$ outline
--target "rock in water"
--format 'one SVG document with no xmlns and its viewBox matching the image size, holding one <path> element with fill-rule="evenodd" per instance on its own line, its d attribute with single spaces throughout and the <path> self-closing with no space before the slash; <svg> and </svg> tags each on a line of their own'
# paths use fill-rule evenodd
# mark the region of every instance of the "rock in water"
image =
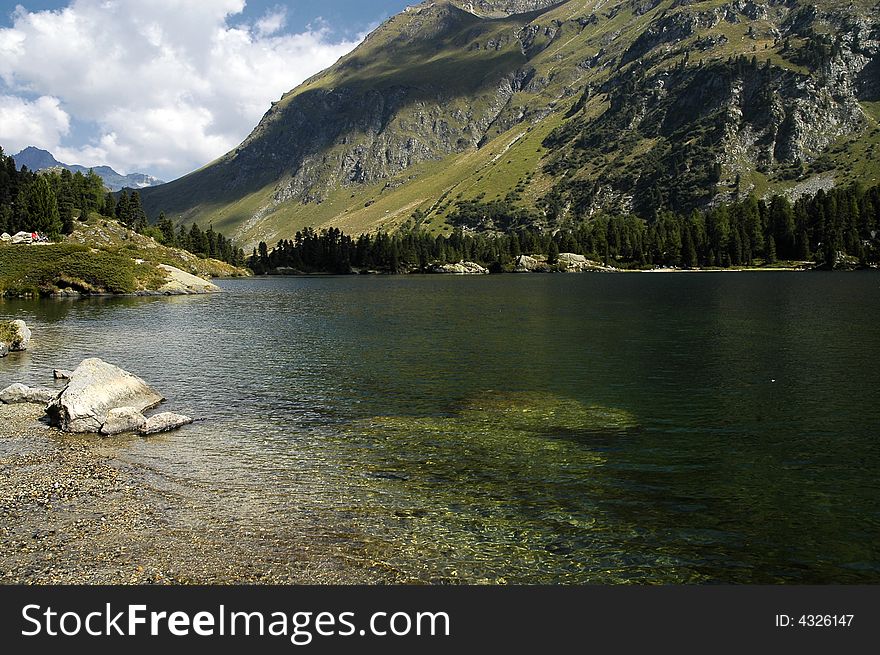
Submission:
<svg viewBox="0 0 880 655">
<path fill-rule="evenodd" d="M 72 372 L 64 370 L 58 369 L 53 370 L 53 376 L 55 380 L 68 380 L 72 377 Z"/>
<path fill-rule="evenodd" d="M 45 405 L 54 401 L 58 395 L 57 391 L 45 388 L 32 388 L 22 384 L 14 384 L 0 391 L 0 402 L 8 404 L 32 403 Z"/>
<path fill-rule="evenodd" d="M 88 433 L 97 433 L 107 421 L 108 412 L 113 409 L 132 408 L 141 412 L 157 406 L 165 399 L 141 379 L 100 359 L 85 359 L 73 373 L 70 382 L 61 394 L 47 409 L 52 424 L 67 432 Z"/>
<path fill-rule="evenodd" d="M 9 352 L 9 350 L 7 344 L 3 342 L 0 342 L 0 358 L 2 358 L 8 356 Z"/>
<path fill-rule="evenodd" d="M 159 268 L 166 272 L 168 279 L 163 286 L 159 288 L 159 292 L 168 295 L 199 294 L 220 292 L 220 288 L 208 281 L 166 264 L 160 264 Z"/>
<path fill-rule="evenodd" d="M 101 427 L 100 434 L 110 436 L 126 433 L 136 433 L 141 431 L 145 427 L 147 420 L 142 413 L 131 407 L 123 407 L 108 411 L 105 424 Z"/>
<path fill-rule="evenodd" d="M 32 333 L 23 320 L 8 321 L 8 328 L 11 333 L 11 337 L 7 345 L 9 352 L 18 352 L 27 350 L 31 340 Z"/>
<path fill-rule="evenodd" d="M 141 430 L 141 434 L 148 435 L 174 430 L 189 424 L 193 423 L 193 419 L 189 417 L 172 413 L 162 413 L 153 416 L 146 420 L 146 424 Z"/>
</svg>

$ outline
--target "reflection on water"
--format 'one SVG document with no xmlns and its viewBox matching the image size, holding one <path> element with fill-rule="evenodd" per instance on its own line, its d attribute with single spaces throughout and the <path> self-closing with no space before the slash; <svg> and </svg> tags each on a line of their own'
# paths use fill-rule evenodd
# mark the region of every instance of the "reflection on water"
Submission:
<svg viewBox="0 0 880 655">
<path fill-rule="evenodd" d="M 878 485 L 878 356 L 880 352 L 880 278 L 871 274 L 762 274 L 634 275 L 271 279 L 226 281 L 221 296 L 0 302 L 0 316 L 23 318 L 35 329 L 33 350 L 0 361 L 0 386 L 16 381 L 51 385 L 51 372 L 96 355 L 143 376 L 170 398 L 166 408 L 207 419 L 177 433 L 156 439 L 117 442 L 123 458 L 191 491 L 194 504 L 238 527 L 302 534 L 319 550 L 388 581 L 589 582 L 877 582 L 880 578 Z"/>
</svg>

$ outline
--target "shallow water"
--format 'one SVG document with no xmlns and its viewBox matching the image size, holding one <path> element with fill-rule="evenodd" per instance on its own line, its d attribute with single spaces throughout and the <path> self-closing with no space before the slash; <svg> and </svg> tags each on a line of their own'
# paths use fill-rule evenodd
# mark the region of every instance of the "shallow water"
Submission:
<svg viewBox="0 0 880 655">
<path fill-rule="evenodd" d="M 214 296 L 1 302 L 0 315 L 25 319 L 35 332 L 32 350 L 0 361 L 0 387 L 15 381 L 46 385 L 53 368 L 72 368 L 83 358 L 97 355 L 143 377 L 170 397 L 165 407 L 207 419 L 159 439 L 120 441 L 122 457 L 147 469 L 158 479 L 189 488 L 209 515 L 223 513 L 241 528 L 300 532 L 318 551 L 387 581 L 552 583 L 685 582 L 880 582 L 880 447 L 877 434 L 880 423 L 880 276 L 870 273 L 814 274 L 760 273 L 677 275 L 612 275 L 452 277 L 298 278 L 221 281 L 226 293 Z"/>
</svg>

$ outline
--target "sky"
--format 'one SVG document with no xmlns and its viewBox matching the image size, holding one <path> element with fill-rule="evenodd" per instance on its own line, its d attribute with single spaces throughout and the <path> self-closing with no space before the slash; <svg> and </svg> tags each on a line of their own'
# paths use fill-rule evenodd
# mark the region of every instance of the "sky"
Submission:
<svg viewBox="0 0 880 655">
<path fill-rule="evenodd" d="M 0 147 L 10 156 L 31 145 L 50 151 L 61 162 L 88 166 L 109 165 L 121 173 L 144 172 L 170 182 L 233 149 L 246 137 L 274 101 L 312 75 L 333 64 L 382 21 L 416 0 L 24 0 L 19 3 L 0 0 Z"/>
</svg>

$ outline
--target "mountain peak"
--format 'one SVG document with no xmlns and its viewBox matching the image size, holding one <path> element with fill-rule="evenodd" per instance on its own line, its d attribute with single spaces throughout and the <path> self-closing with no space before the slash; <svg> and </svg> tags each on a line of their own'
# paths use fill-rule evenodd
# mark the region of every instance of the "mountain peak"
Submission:
<svg viewBox="0 0 880 655">
<path fill-rule="evenodd" d="M 63 165 L 54 158 L 51 153 L 33 146 L 29 146 L 14 156 L 14 158 L 19 167 L 27 166 L 29 170 L 36 171 Z"/>
</svg>

